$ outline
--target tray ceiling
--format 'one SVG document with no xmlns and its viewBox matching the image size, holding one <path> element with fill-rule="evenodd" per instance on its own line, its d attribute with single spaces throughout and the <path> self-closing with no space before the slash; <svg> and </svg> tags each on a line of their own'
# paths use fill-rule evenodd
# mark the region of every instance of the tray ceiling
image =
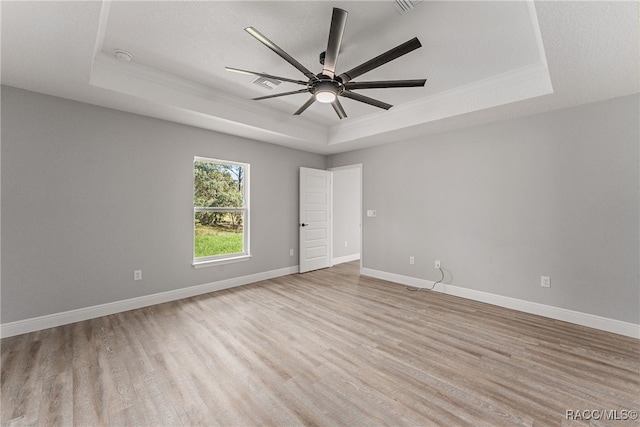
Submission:
<svg viewBox="0 0 640 427">
<path fill-rule="evenodd" d="M 566 106 L 638 91 L 638 42 L 637 3 L 599 4 L 516 1 L 503 2 L 423 1 L 402 15 L 391 1 L 313 2 L 306 1 L 166 2 L 145 1 L 121 2 L 2 2 L 2 82 L 9 85 L 321 153 L 337 152 L 461 126 Z M 423 47 L 359 77 L 357 81 L 427 78 L 426 87 L 361 90 L 363 94 L 395 105 L 387 111 L 341 97 L 348 118 L 340 121 L 330 105 L 315 103 L 299 117 L 291 115 L 308 99 L 308 93 L 254 102 L 251 98 L 301 88 L 285 81 L 272 91 L 252 83 L 255 77 L 225 71 L 225 65 L 304 81 L 304 75 L 242 30 L 252 25 L 313 72 L 320 72 L 319 54 L 326 48 L 332 7 L 339 7 L 349 12 L 337 69 L 340 73 L 416 36 Z M 599 87 L 596 96 L 588 86 L 582 94 L 571 86 L 571 74 Z M 608 66 L 619 66 L 618 83 L 598 82 Z M 119 48 L 134 55 L 130 62 L 117 61 L 115 53 Z M 597 69 L 593 79 L 573 71 Z M 567 63 L 566 53 L 576 58 L 582 63 Z M 616 52 L 606 50 L 616 42 Z"/>
</svg>

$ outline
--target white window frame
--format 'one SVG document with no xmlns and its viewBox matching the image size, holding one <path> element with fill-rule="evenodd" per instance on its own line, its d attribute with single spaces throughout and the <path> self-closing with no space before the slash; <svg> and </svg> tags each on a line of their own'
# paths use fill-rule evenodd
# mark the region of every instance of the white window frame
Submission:
<svg viewBox="0 0 640 427">
<path fill-rule="evenodd" d="M 192 207 L 193 206 L 192 222 L 193 226 L 192 235 L 192 267 L 199 268 L 235 262 L 245 261 L 251 258 L 250 249 L 250 221 L 249 216 L 250 194 L 249 190 L 250 176 L 250 164 L 242 162 L 225 160 L 195 156 L 193 163 L 200 162 L 206 162 L 218 164 L 229 164 L 241 166 L 244 174 L 243 183 L 243 198 L 244 206 L 235 208 L 223 207 L 219 208 L 203 207 L 195 207 L 195 169 L 191 169 L 194 174 Z M 195 216 L 197 212 L 243 212 L 243 252 L 238 253 L 218 255 L 206 257 L 196 257 L 195 252 Z"/>
</svg>

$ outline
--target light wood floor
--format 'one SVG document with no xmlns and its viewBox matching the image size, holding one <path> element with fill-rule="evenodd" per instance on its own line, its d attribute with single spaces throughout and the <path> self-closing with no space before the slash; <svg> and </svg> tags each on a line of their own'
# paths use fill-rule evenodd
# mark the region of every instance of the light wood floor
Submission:
<svg viewBox="0 0 640 427">
<path fill-rule="evenodd" d="M 246 286 L 28 334 L 2 340 L 1 425 L 119 426 L 130 425 L 167 425 L 277 426 L 300 425 L 344 426 L 491 425 L 586 425 L 590 422 L 565 420 L 567 411 L 615 411 L 617 419 L 640 406 L 640 341 L 630 338 L 427 291 L 409 292 L 404 286 L 359 276 L 356 262 L 323 270 L 278 278 Z M 638 421 L 601 421 L 597 425 L 638 425 Z"/>
</svg>

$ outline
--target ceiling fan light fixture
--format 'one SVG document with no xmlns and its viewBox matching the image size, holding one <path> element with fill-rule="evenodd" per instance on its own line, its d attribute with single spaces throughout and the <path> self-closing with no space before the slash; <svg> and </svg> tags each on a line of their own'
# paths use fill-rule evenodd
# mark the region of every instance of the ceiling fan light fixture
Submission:
<svg viewBox="0 0 640 427">
<path fill-rule="evenodd" d="M 335 92 L 327 90 L 321 90 L 323 91 L 318 91 L 315 93 L 315 97 L 318 102 L 325 103 L 330 103 L 336 100 L 337 97 Z"/>
<path fill-rule="evenodd" d="M 335 101 L 337 97 L 338 93 L 338 88 L 336 83 L 332 81 L 327 81 L 325 80 L 315 85 L 313 93 L 317 101 L 321 103 L 331 103 Z"/>
</svg>

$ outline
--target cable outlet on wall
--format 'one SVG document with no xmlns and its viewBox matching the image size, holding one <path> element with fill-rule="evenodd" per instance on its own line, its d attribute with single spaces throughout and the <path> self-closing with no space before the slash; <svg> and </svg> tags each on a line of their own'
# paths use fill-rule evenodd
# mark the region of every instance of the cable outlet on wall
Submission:
<svg viewBox="0 0 640 427">
<path fill-rule="evenodd" d="M 541 281 L 540 283 L 541 287 L 548 288 L 550 288 L 550 277 L 548 276 L 541 276 Z"/>
<path fill-rule="evenodd" d="M 434 268 L 437 269 L 441 268 L 441 265 L 440 260 L 435 260 L 434 264 Z"/>
<path fill-rule="evenodd" d="M 135 270 L 134 273 L 134 279 L 135 281 L 142 280 L 142 270 Z"/>
</svg>

